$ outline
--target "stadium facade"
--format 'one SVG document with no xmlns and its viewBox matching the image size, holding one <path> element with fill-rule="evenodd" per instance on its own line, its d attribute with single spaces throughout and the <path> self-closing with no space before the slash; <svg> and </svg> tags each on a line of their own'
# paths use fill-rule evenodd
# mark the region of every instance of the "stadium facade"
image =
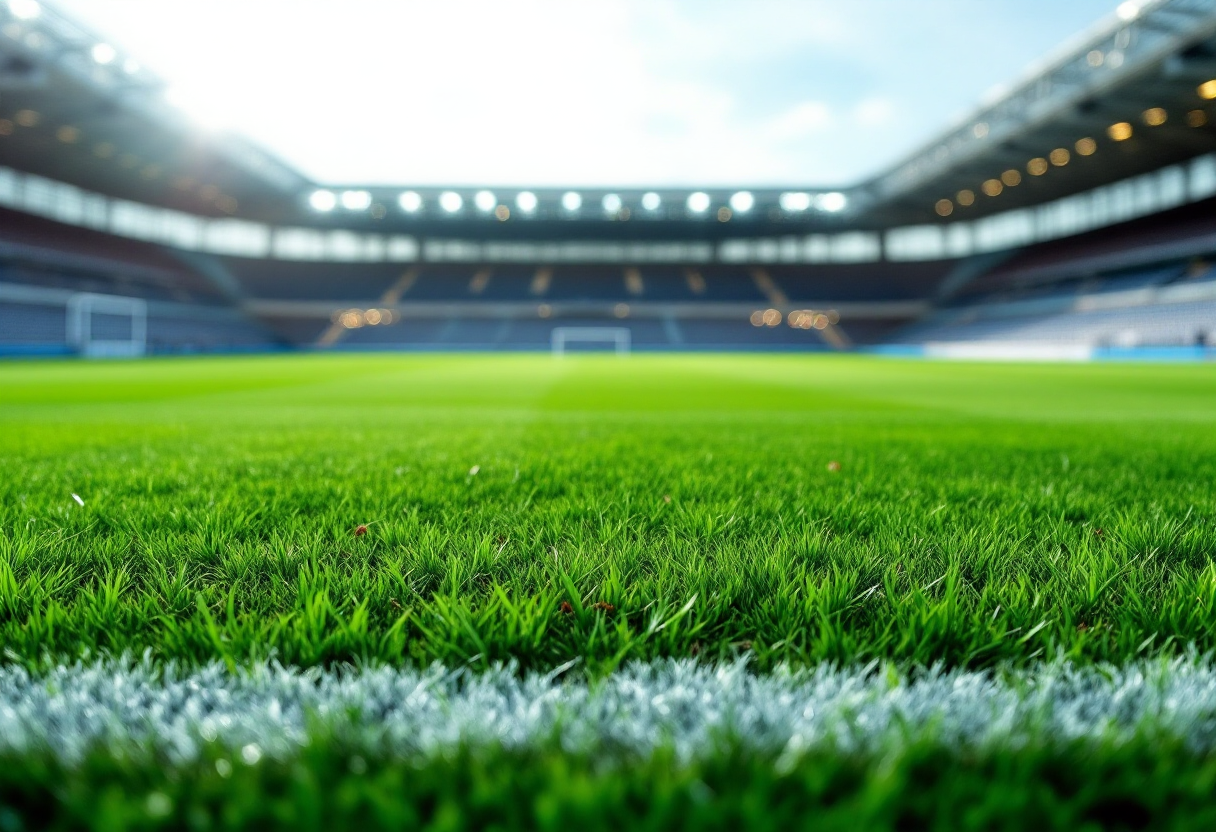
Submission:
<svg viewBox="0 0 1216 832">
<path fill-rule="evenodd" d="M 87 354 L 285 349 L 550 349 L 557 332 L 646 349 L 830 349 L 912 347 L 946 354 L 1083 356 L 1144 346 L 1203 354 L 1216 343 L 1216 9 L 1216 0 L 1164 0 L 1128 4 L 889 171 L 851 188 L 565 188 L 321 186 L 240 137 L 202 133 L 168 101 L 155 74 L 45 3 L 10 0 L 0 10 L 0 353 Z"/>
</svg>

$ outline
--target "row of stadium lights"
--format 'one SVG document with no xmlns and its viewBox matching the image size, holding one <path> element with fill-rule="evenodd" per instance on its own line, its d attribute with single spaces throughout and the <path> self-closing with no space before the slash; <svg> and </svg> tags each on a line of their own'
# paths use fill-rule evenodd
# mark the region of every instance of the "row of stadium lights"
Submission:
<svg viewBox="0 0 1216 832">
<path fill-rule="evenodd" d="M 807 330 L 812 329 L 823 330 L 839 322 L 839 313 L 833 309 L 821 311 L 811 309 L 793 310 L 785 317 L 776 307 L 763 310 L 755 310 L 750 317 L 751 324 L 756 327 L 778 327 L 784 318 L 791 328 Z M 401 316 L 386 308 L 349 308 L 334 312 L 330 320 L 348 329 L 357 329 L 366 326 L 387 326 L 399 321 Z M 618 303 L 613 306 L 613 316 L 619 319 L 629 318 L 631 310 L 627 303 Z M 550 318 L 554 312 L 550 304 L 540 304 L 537 308 L 538 318 Z"/>
<path fill-rule="evenodd" d="M 1028 161 L 1026 168 L 1031 176 L 1043 176 L 1052 166 L 1063 167 L 1069 163 L 1072 154 L 1067 148 L 1061 147 L 1053 150 L 1045 157 L 1035 157 Z M 1022 173 L 1016 169 L 1008 169 L 997 178 L 985 180 L 980 187 L 981 192 L 990 197 L 999 196 L 1006 187 L 1014 187 L 1022 182 Z M 934 204 L 937 215 L 944 217 L 950 216 L 955 211 L 955 204 L 966 208 L 973 205 L 977 196 L 970 188 L 958 191 L 953 200 L 946 198 L 940 199 Z M 1132 123 L 1124 121 L 1112 124 L 1106 130 L 1107 135 L 1113 142 L 1121 142 L 1132 138 L 1134 131 Z M 1168 119 L 1168 113 L 1164 108 L 1154 107 L 1141 112 L 1141 119 L 1149 128 L 1164 125 Z M 1079 156 L 1091 156 L 1098 150 L 1097 141 L 1091 137 L 1084 137 L 1075 142 L 1074 149 Z M 1192 109 L 1186 113 L 1185 119 L 1188 126 L 1198 128 L 1208 124 L 1207 114 L 1201 109 Z M 1199 85 L 1196 91 L 1201 98 L 1207 100 L 1216 99 L 1216 78 Z M 978 139 L 987 135 L 987 124 L 979 123 L 973 129 Z"/>
<path fill-rule="evenodd" d="M 332 323 L 339 324 L 348 329 L 356 329 L 365 326 L 390 325 L 398 321 L 400 317 L 390 309 L 378 308 L 362 309 L 352 308 L 335 312 L 331 317 Z"/>
<path fill-rule="evenodd" d="M 750 317 L 750 322 L 755 327 L 768 327 L 773 328 L 779 326 L 784 318 L 791 328 L 807 330 L 812 329 L 823 330 L 839 322 L 839 313 L 833 309 L 822 311 L 810 309 L 794 310 L 783 316 L 780 310 L 773 308 L 764 310 L 755 310 Z"/>
<path fill-rule="evenodd" d="M 354 189 L 336 192 L 328 189 L 317 189 L 309 195 L 309 207 L 320 213 L 329 213 L 339 208 L 353 212 L 373 211 L 373 216 L 384 217 L 383 207 L 375 203 L 370 191 Z M 839 191 L 815 195 L 805 192 L 788 192 L 780 195 L 778 204 L 785 213 L 795 214 L 815 209 L 829 213 L 836 213 L 847 208 L 847 196 Z M 489 190 L 480 190 L 473 195 L 472 202 L 477 211 L 505 222 L 512 214 L 511 207 L 500 201 L 495 193 Z M 738 191 L 730 197 L 727 204 L 719 207 L 715 215 L 719 221 L 727 222 L 736 214 L 746 214 L 754 208 L 756 200 L 750 191 Z M 619 194 L 608 193 L 599 202 L 605 217 L 627 221 L 633 213 Z M 699 191 L 689 195 L 685 201 L 685 208 L 690 215 L 705 217 L 713 206 L 710 194 Z M 437 198 L 438 205 L 447 215 L 459 214 L 465 207 L 465 197 L 455 191 L 444 191 Z M 537 211 L 541 200 L 530 190 L 515 194 L 514 205 L 519 214 L 530 216 Z M 425 207 L 422 195 L 415 191 L 405 191 L 398 196 L 398 207 L 407 214 L 416 214 Z M 560 197 L 560 207 L 568 215 L 578 215 L 585 205 L 582 195 L 575 191 L 568 191 Z M 641 196 L 640 208 L 651 215 L 662 207 L 663 201 L 659 193 L 649 192 Z"/>
</svg>

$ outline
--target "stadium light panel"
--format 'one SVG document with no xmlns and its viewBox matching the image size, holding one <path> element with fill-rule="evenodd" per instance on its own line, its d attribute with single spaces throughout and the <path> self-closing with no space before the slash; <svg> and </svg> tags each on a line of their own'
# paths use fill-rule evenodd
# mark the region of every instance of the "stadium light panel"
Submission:
<svg viewBox="0 0 1216 832">
<path fill-rule="evenodd" d="M 367 210 L 370 206 L 372 202 L 371 194 L 367 191 L 363 190 L 347 190 L 342 193 L 340 200 L 343 208 L 352 211 L 358 211 Z"/>
<path fill-rule="evenodd" d="M 8 7 L 11 14 L 19 20 L 31 20 L 37 18 L 41 13 L 41 5 L 35 0 L 9 0 Z"/>
<path fill-rule="evenodd" d="M 816 201 L 820 210 L 831 213 L 835 213 L 844 210 L 847 206 L 847 197 L 842 192 L 829 192 L 818 197 Z"/>
<path fill-rule="evenodd" d="M 794 213 L 808 210 L 812 204 L 812 198 L 810 194 L 805 192 L 789 192 L 780 194 L 779 201 L 779 205 L 783 211 Z"/>
<path fill-rule="evenodd" d="M 754 195 L 747 191 L 741 191 L 732 195 L 729 200 L 730 206 L 735 212 L 744 213 L 751 210 L 755 203 Z"/>
<path fill-rule="evenodd" d="M 576 212 L 582 207 L 582 196 L 576 192 L 571 191 L 563 194 L 561 200 L 561 204 L 564 209 L 569 212 Z"/>
<path fill-rule="evenodd" d="M 459 194 L 451 191 L 446 191 L 440 195 L 439 202 L 441 208 L 448 213 L 456 213 L 463 207 L 463 199 Z"/>
<path fill-rule="evenodd" d="M 312 192 L 309 198 L 309 203 L 313 210 L 324 213 L 331 211 L 337 206 L 337 198 L 333 192 L 326 190 L 317 190 Z"/>
<path fill-rule="evenodd" d="M 621 198 L 618 194 L 612 193 L 604 196 L 602 200 L 602 206 L 604 211 L 609 214 L 615 214 L 621 210 L 623 203 Z"/>
<path fill-rule="evenodd" d="M 142 65 L 136 60 L 128 57 L 123 64 L 123 69 L 127 74 L 132 75 L 140 71 Z"/>
<path fill-rule="evenodd" d="M 693 192 L 687 199 L 687 207 L 690 212 L 697 214 L 703 214 L 710 208 L 711 198 L 707 193 L 701 192 Z"/>
<path fill-rule="evenodd" d="M 496 195 L 492 192 L 487 190 L 483 190 L 476 193 L 474 199 L 474 203 L 479 210 L 487 213 L 493 211 L 497 204 Z"/>
<path fill-rule="evenodd" d="M 411 191 L 401 193 L 398 199 L 398 203 L 401 209 L 408 213 L 416 213 L 422 206 L 422 198 L 417 192 Z"/>
<path fill-rule="evenodd" d="M 1211 100 L 1216 99 L 1216 79 L 1212 79 L 1200 84 L 1197 88 L 1197 92 L 1200 97 L 1206 100 Z"/>
<path fill-rule="evenodd" d="M 98 43 L 91 48 L 91 56 L 96 63 L 103 65 L 107 65 L 113 62 L 117 56 L 117 52 L 114 47 L 106 43 Z"/>
<path fill-rule="evenodd" d="M 642 207 L 650 212 L 656 210 L 661 206 L 662 202 L 660 195 L 654 192 L 648 192 L 642 196 L 641 202 Z"/>
<path fill-rule="evenodd" d="M 538 200 L 535 194 L 529 191 L 523 191 L 518 194 L 516 198 L 516 206 L 524 213 L 531 213 L 535 211 L 538 205 Z"/>
<path fill-rule="evenodd" d="M 1107 131 L 1109 137 L 1115 141 L 1123 141 L 1131 138 L 1133 134 L 1133 130 L 1131 124 L 1127 122 L 1120 122 L 1111 125 Z"/>
</svg>

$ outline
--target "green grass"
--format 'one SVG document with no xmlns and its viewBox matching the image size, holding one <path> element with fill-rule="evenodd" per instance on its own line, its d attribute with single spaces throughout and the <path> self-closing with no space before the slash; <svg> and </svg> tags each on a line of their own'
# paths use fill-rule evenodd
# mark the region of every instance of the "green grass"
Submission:
<svg viewBox="0 0 1216 832">
<path fill-rule="evenodd" d="M 1180 744 L 1141 742 L 1115 749 L 1081 743 L 959 756 L 931 744 L 915 745 L 875 758 L 834 754 L 809 755 L 792 768 L 775 773 L 770 760 L 730 751 L 701 764 L 681 765 L 662 755 L 627 767 L 604 765 L 592 756 L 566 754 L 557 749 L 527 753 L 461 751 L 419 767 L 403 761 L 366 759 L 331 743 L 319 742 L 291 763 L 270 761 L 250 767 L 220 750 L 184 767 L 148 757 L 114 759 L 102 754 L 69 771 L 50 759 L 0 758 L 0 825 L 5 829 L 120 830 L 143 829 L 434 830 L 516 829 L 558 832 L 606 830 L 825 830 L 1053 830 L 1087 832 L 1105 829 L 1210 830 L 1216 823 L 1211 791 L 1216 783 L 1216 759 L 1192 755 Z"/>
<path fill-rule="evenodd" d="M 1064 654 L 1084 661 L 1216 648 L 1216 366 L 944 364 L 854 357 L 742 356 L 607 357 L 339 355 L 109 362 L 0 363 L 0 636 L 7 660 L 35 665 L 44 659 L 129 651 L 197 664 L 218 657 L 237 663 L 269 655 L 303 665 L 347 661 L 483 663 L 514 656 L 524 668 L 548 668 L 579 656 L 596 673 L 633 658 L 692 655 L 713 660 L 751 650 L 756 667 L 873 659 L 979 666 Z"/>
</svg>

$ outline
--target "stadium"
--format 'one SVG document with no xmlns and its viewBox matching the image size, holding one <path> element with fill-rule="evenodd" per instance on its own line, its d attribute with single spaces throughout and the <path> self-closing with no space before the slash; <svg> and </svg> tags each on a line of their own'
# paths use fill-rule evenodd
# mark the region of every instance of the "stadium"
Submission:
<svg viewBox="0 0 1216 832">
<path fill-rule="evenodd" d="M 852 182 L 692 180 L 579 181 L 341 180 L 313 176 L 241 131 L 203 129 L 143 58 L 86 20 L 85 4 L 8 0 L 0 8 L 0 718 L 0 828 L 540 828 L 1071 829 L 1212 828 L 1216 813 L 1216 299 L 1216 1 L 1129 0 L 886 165 Z"/>
</svg>

